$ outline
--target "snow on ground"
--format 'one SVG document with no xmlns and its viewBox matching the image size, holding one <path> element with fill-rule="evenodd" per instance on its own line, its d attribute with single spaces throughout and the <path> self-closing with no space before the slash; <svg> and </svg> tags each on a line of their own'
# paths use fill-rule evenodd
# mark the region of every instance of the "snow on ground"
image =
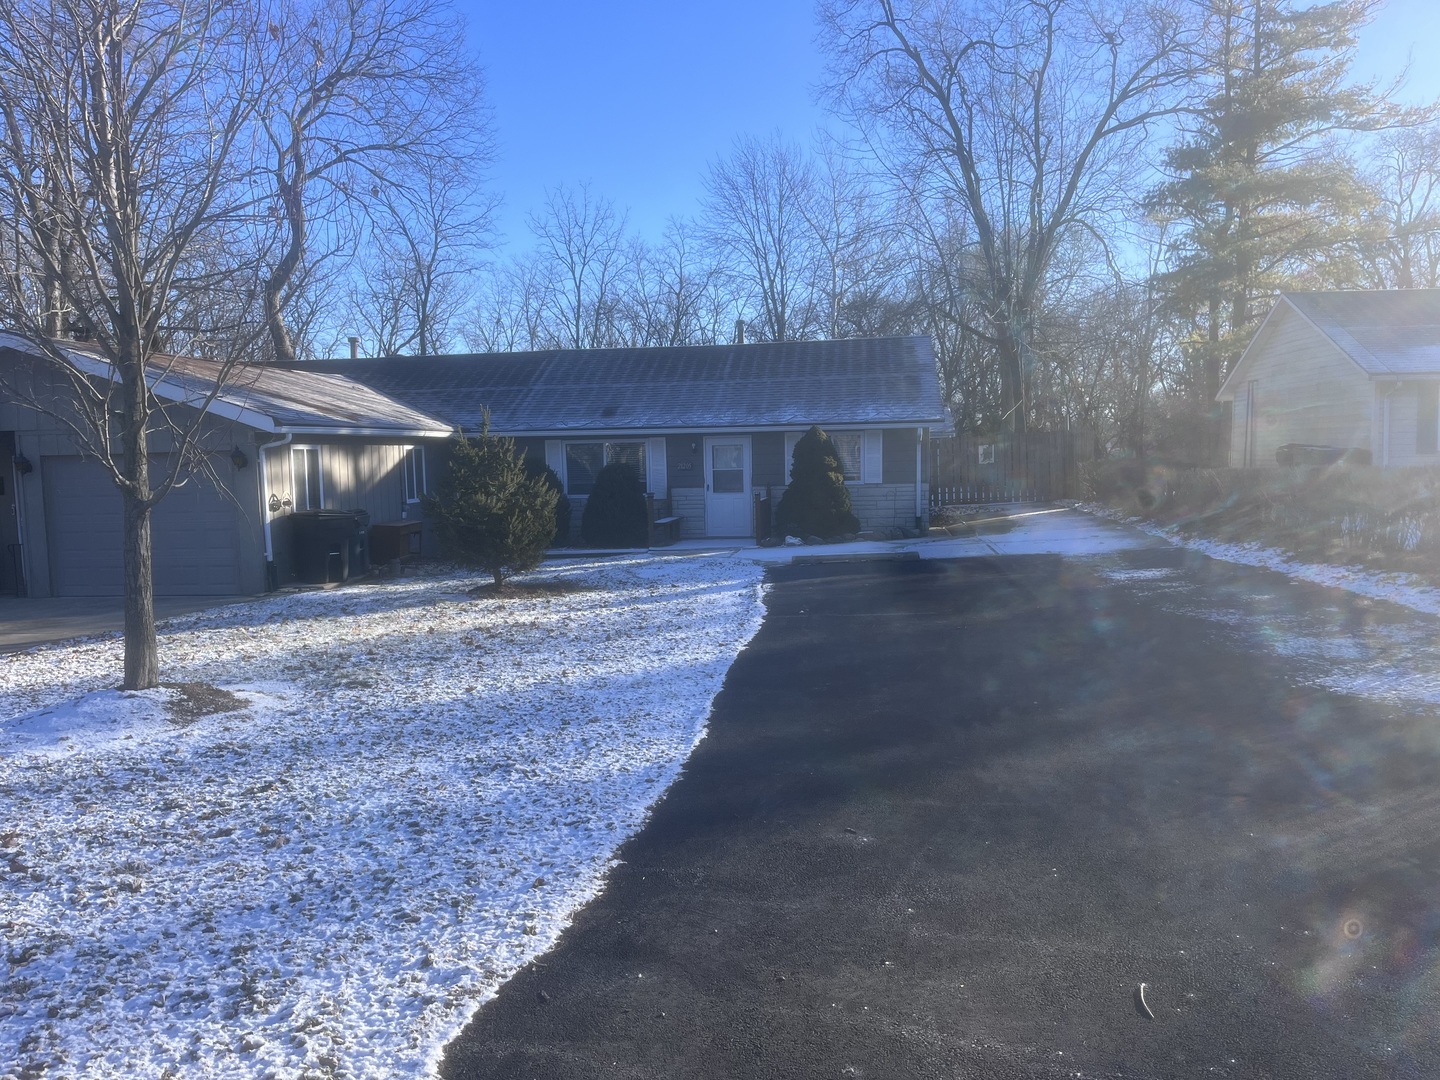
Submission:
<svg viewBox="0 0 1440 1080">
<path fill-rule="evenodd" d="M 1277 549 L 1254 543 L 1229 543 L 1188 535 L 1174 527 L 1166 527 L 1130 517 L 1106 506 L 1083 504 L 1078 508 L 1086 513 L 1124 524 L 1175 544 L 1220 560 L 1277 571 L 1298 580 L 1344 589 L 1371 598 L 1393 602 L 1427 614 L 1440 615 L 1440 590 L 1416 575 L 1405 573 L 1384 573 L 1353 566 L 1302 562 Z"/>
<path fill-rule="evenodd" d="M 727 669 L 762 621 L 761 569 L 747 560 L 681 555 L 573 562 L 526 578 L 569 583 L 579 590 L 501 601 L 466 596 L 476 579 L 449 575 L 266 599 L 174 620 L 161 632 L 162 679 L 219 685 L 248 700 L 248 708 L 179 725 L 166 718 L 167 690 L 127 696 L 113 690 L 121 660 L 117 640 L 91 640 L 0 657 L 0 913 L 10 965 L 0 993 L 0 1076 L 386 1078 L 432 1073 L 441 1047 L 516 968 L 550 947 L 575 910 L 597 893 L 617 846 L 636 830 L 698 741 Z"/>
</svg>

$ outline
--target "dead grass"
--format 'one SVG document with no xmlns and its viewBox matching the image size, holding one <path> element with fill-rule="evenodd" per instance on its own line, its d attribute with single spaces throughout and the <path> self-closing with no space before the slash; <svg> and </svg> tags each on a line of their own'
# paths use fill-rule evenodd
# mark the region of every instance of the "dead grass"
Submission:
<svg viewBox="0 0 1440 1080">
<path fill-rule="evenodd" d="M 1382 571 L 1406 571 L 1434 580 L 1440 577 L 1440 468 L 1385 469 L 1344 464 L 1320 469 L 1172 469 L 1129 462 L 1108 462 L 1092 467 L 1086 475 L 1087 497 L 1185 533 L 1228 542 L 1251 542 L 1278 548 L 1306 561 L 1356 565 Z"/>
<path fill-rule="evenodd" d="M 475 599 L 491 598 L 496 599 L 521 599 L 559 596 L 589 591 L 594 587 L 587 584 L 572 581 L 549 579 L 531 582 L 507 580 L 497 588 L 493 581 L 468 589 L 466 595 Z"/>
<path fill-rule="evenodd" d="M 162 683 L 163 688 L 177 692 L 179 696 L 168 701 L 165 706 L 169 721 L 178 726 L 190 725 L 207 716 L 237 711 L 245 708 L 248 703 L 231 692 L 202 682 Z"/>
</svg>

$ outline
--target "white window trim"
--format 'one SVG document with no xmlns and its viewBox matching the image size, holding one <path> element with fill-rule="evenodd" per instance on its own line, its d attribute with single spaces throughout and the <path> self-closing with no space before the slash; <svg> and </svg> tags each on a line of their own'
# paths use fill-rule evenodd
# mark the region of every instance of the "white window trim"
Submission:
<svg viewBox="0 0 1440 1080">
<path fill-rule="evenodd" d="M 407 506 L 421 503 L 421 497 L 428 492 L 428 479 L 426 471 L 425 449 L 423 445 L 404 446 L 402 453 L 402 486 L 405 491 L 404 500 Z M 412 461 L 418 464 L 418 469 L 414 470 L 417 483 L 413 490 L 414 498 L 410 496 L 411 487 L 411 467 Z"/>
<path fill-rule="evenodd" d="M 290 449 L 291 483 L 293 491 L 292 498 L 292 510 L 317 509 L 324 509 L 324 475 L 322 447 L 320 444 L 291 444 Z M 300 507 L 298 497 L 298 490 L 302 483 L 308 485 L 304 476 L 299 477 L 298 483 L 294 467 L 294 451 L 312 452 L 316 455 L 317 471 L 318 499 L 314 506 Z"/>
</svg>

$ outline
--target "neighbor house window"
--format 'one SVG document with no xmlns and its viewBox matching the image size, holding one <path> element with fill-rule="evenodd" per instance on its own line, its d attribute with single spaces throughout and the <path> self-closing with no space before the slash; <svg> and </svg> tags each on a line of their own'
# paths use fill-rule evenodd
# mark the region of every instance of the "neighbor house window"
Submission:
<svg viewBox="0 0 1440 1080">
<path fill-rule="evenodd" d="M 298 446 L 291 449 L 291 459 L 294 509 L 299 510 L 321 509 L 323 505 L 323 491 L 319 447 L 308 447 Z"/>
<path fill-rule="evenodd" d="M 1440 435 L 1440 383 L 1429 382 L 1418 384 L 1416 442 L 1416 454 L 1433 455 L 1437 453 L 1437 435 Z"/>
<path fill-rule="evenodd" d="M 643 485 L 647 483 L 646 460 L 646 445 L 643 441 L 629 442 L 595 442 L 565 443 L 566 490 L 568 495 L 588 496 L 593 489 L 595 477 L 605 465 L 621 462 L 633 465 Z"/>
<path fill-rule="evenodd" d="M 860 483 L 862 476 L 863 444 L 863 432 L 855 431 L 826 431 L 836 449 L 844 479 L 848 482 Z M 787 434 L 785 447 L 786 459 L 786 474 L 788 483 L 793 465 L 794 448 L 804 433 L 794 432 Z"/>
<path fill-rule="evenodd" d="M 402 466 L 404 482 L 404 497 L 407 504 L 419 502 L 422 494 L 428 491 L 425 468 L 424 447 L 407 447 L 404 451 Z"/>
</svg>

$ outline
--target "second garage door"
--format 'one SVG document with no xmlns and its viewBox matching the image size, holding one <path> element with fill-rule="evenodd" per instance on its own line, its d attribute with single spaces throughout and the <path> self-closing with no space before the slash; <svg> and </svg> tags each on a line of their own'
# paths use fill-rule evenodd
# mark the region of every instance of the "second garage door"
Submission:
<svg viewBox="0 0 1440 1080">
<path fill-rule="evenodd" d="M 115 596 L 123 593 L 122 550 L 122 499 L 100 464 L 77 457 L 45 457 L 42 462 L 51 580 L 54 596 Z M 152 540 L 156 596 L 233 595 L 240 593 L 239 539 L 244 520 L 228 496 L 194 479 L 163 498 L 152 513 Z M 165 465 L 163 458 L 157 464 L 157 471 Z"/>
</svg>

